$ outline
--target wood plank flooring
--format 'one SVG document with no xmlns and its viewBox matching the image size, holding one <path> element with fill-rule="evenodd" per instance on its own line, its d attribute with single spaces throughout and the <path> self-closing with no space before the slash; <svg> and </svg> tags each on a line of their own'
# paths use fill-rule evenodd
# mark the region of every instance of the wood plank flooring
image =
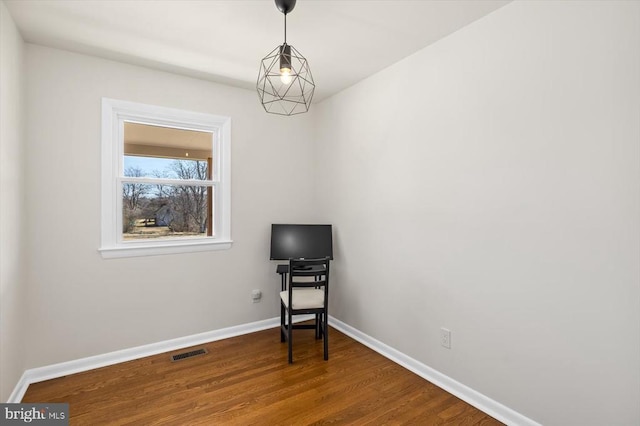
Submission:
<svg viewBox="0 0 640 426">
<path fill-rule="evenodd" d="M 287 345 L 280 342 L 279 329 L 272 329 L 149 357 L 30 385 L 22 402 L 66 402 L 70 404 L 70 425 L 216 425 L 220 424 L 249 425 L 369 424 L 374 425 L 501 425 L 498 421 L 387 359 L 334 329 L 330 329 L 330 360 L 322 360 L 322 340 L 315 340 L 313 331 L 301 330 L 294 331 L 294 365 L 287 364 Z M 209 353 L 171 363 L 170 355 L 202 347 Z"/>
</svg>

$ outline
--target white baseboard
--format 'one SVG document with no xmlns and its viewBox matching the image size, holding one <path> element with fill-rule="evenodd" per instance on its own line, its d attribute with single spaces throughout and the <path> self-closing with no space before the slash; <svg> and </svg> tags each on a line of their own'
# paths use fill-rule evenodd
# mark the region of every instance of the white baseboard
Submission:
<svg viewBox="0 0 640 426">
<path fill-rule="evenodd" d="M 9 403 L 19 403 L 22 399 L 27 390 L 30 383 L 27 380 L 26 370 L 20 378 L 14 389 L 6 402 Z"/>
<path fill-rule="evenodd" d="M 364 333 L 329 315 L 329 324 L 336 329 L 354 339 L 389 359 L 441 388 L 498 420 L 508 425 L 521 426 L 540 426 L 540 424 L 525 416 L 476 391 L 461 383 L 414 359 Z"/>
</svg>

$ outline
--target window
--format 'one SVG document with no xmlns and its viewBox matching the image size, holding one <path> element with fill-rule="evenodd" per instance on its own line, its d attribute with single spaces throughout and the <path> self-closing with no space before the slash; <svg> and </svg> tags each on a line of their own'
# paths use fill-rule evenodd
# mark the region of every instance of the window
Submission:
<svg viewBox="0 0 640 426">
<path fill-rule="evenodd" d="M 223 249 L 229 249 L 232 242 L 230 238 L 230 118 L 109 99 L 102 99 L 102 239 L 100 251 L 104 258 L 139 256 Z"/>
</svg>

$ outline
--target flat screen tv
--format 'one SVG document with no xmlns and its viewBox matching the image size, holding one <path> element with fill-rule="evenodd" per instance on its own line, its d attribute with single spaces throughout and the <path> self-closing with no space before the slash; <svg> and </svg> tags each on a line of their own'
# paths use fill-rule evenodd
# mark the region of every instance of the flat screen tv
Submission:
<svg viewBox="0 0 640 426">
<path fill-rule="evenodd" d="M 270 257 L 271 260 L 288 260 L 291 258 L 298 259 L 303 258 L 307 259 L 329 257 L 333 261 L 332 238 L 332 225 L 294 224 L 272 224 L 271 236 Z"/>
</svg>

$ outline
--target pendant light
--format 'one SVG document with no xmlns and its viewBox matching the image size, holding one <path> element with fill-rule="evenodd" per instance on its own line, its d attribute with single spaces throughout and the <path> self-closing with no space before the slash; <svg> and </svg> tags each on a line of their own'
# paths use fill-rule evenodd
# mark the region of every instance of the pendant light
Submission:
<svg viewBox="0 0 640 426">
<path fill-rule="evenodd" d="M 275 0 L 276 6 L 284 15 L 284 43 L 278 46 L 262 59 L 257 82 L 257 89 L 260 100 L 266 112 L 283 115 L 293 115 L 307 112 L 310 106 L 315 87 L 312 75 L 307 60 L 291 45 L 287 44 L 286 21 L 287 14 L 291 12 L 295 6 L 297 0 Z"/>
</svg>

